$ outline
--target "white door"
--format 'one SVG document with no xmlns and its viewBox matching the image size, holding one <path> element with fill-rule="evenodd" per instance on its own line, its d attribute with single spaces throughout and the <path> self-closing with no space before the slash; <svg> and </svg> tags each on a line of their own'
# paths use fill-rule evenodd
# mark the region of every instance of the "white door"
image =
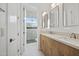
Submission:
<svg viewBox="0 0 79 59">
<path fill-rule="evenodd" d="M 4 56 L 6 55 L 6 50 L 7 46 L 6 41 L 6 4 L 1 3 L 0 6 L 0 57 L 1 55 Z"/>
<path fill-rule="evenodd" d="M 14 56 L 18 55 L 18 42 L 17 35 L 18 37 L 17 32 L 17 4 L 11 3 L 12 4 L 8 4 L 8 55 Z"/>
</svg>

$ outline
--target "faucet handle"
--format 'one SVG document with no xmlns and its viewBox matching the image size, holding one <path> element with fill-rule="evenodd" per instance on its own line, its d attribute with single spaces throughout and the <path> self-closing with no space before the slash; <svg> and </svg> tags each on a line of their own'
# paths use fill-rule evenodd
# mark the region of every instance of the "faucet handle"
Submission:
<svg viewBox="0 0 79 59">
<path fill-rule="evenodd" d="M 76 34 L 75 33 L 71 33 L 70 39 L 71 38 L 77 39 L 76 38 Z"/>
</svg>

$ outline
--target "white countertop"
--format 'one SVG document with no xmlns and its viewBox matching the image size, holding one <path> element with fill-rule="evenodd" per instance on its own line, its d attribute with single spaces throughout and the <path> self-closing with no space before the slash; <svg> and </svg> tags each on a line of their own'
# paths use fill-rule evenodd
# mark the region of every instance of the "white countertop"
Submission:
<svg viewBox="0 0 79 59">
<path fill-rule="evenodd" d="M 52 39 L 57 41 L 65 44 L 74 48 L 79 49 L 79 39 L 76 39 L 68 38 L 64 36 L 64 37 L 59 35 L 46 33 L 41 33 L 41 34 L 46 36 Z M 55 39 L 53 39 L 53 38 L 54 38 Z"/>
</svg>

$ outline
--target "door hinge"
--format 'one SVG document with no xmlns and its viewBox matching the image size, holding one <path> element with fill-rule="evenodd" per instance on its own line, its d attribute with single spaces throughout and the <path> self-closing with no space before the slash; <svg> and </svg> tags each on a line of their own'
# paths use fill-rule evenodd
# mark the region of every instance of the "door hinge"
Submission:
<svg viewBox="0 0 79 59">
<path fill-rule="evenodd" d="M 19 33 L 16 34 L 19 36 Z"/>
<path fill-rule="evenodd" d="M 24 44 L 23 45 L 24 47 Z"/>
<path fill-rule="evenodd" d="M 18 51 L 19 53 L 19 48 Z"/>
</svg>

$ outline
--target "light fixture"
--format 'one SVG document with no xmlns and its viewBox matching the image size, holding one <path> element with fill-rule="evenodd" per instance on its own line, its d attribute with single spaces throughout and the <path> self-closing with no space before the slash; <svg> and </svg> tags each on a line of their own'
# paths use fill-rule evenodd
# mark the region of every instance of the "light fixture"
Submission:
<svg viewBox="0 0 79 59">
<path fill-rule="evenodd" d="M 42 13 L 42 17 L 43 16 L 48 13 L 45 11 Z"/>
<path fill-rule="evenodd" d="M 51 6 L 51 8 L 54 8 L 56 6 L 55 3 L 52 3 Z"/>
<path fill-rule="evenodd" d="M 58 5 L 60 4 L 57 3 L 52 3 L 51 6 L 51 8 L 54 8 Z"/>
<path fill-rule="evenodd" d="M 54 7 L 56 5 L 53 3 L 52 2 L 51 7 Z"/>
</svg>

